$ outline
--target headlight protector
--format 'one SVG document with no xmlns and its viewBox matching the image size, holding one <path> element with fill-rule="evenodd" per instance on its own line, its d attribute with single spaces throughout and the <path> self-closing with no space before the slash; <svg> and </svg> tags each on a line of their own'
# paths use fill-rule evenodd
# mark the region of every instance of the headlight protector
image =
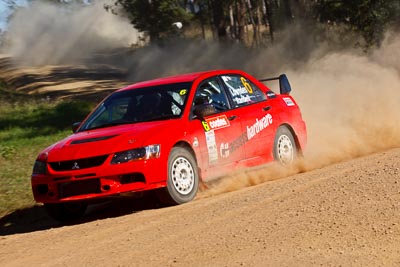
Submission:
<svg viewBox="0 0 400 267">
<path fill-rule="evenodd" d="M 33 174 L 46 174 L 47 172 L 47 166 L 46 162 L 41 161 L 37 160 L 36 160 L 34 164 L 33 170 Z"/>
<path fill-rule="evenodd" d="M 133 161 L 142 160 L 146 160 L 155 158 L 159 158 L 160 154 L 160 146 L 161 145 L 157 144 L 155 145 L 151 145 L 139 148 L 129 150 L 121 152 L 115 153 L 111 161 L 111 164 L 118 164 Z"/>
</svg>

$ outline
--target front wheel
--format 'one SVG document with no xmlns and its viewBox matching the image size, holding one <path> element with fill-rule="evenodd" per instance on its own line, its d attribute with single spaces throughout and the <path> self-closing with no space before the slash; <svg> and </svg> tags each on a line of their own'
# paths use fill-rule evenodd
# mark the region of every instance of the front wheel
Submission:
<svg viewBox="0 0 400 267">
<path fill-rule="evenodd" d="M 274 159 L 283 165 L 291 165 L 297 156 L 297 150 L 295 142 L 293 136 L 291 132 L 287 127 L 283 126 L 279 127 L 277 132 L 275 136 L 274 143 L 273 151 Z"/>
<path fill-rule="evenodd" d="M 168 161 L 168 169 L 167 186 L 161 190 L 159 196 L 161 200 L 167 204 L 173 204 L 171 205 L 182 204 L 188 202 L 194 199 L 197 193 L 199 184 L 199 178 L 198 174 L 197 165 L 194 156 L 187 149 L 180 147 L 174 147 L 171 151 Z"/>
<path fill-rule="evenodd" d="M 56 204 L 50 203 L 44 204 L 44 206 L 49 216 L 58 221 L 63 222 L 67 222 L 76 220 L 82 218 L 85 213 L 87 208 L 87 204 L 83 202 L 71 202 L 67 203 L 54 203 Z"/>
</svg>

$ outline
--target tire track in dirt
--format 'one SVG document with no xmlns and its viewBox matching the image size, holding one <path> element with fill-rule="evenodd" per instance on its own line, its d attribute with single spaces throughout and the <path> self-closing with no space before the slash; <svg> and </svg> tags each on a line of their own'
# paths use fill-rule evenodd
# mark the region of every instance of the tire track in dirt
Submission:
<svg viewBox="0 0 400 267">
<path fill-rule="evenodd" d="M 315 265 L 392 266 L 400 263 L 398 257 L 400 250 L 397 245 L 400 240 L 400 225 L 397 220 L 400 214 L 400 149 L 394 149 L 300 174 L 208 198 L 202 198 L 181 206 L 138 212 L 124 216 L 42 231 L 0 237 L 0 265 L 5 266 L 65 266 L 72 262 L 76 265 L 123 266 L 202 266 L 206 265 L 219 266 L 223 265 L 236 266 L 244 265 L 263 266 L 267 263 L 272 266 Z"/>
</svg>

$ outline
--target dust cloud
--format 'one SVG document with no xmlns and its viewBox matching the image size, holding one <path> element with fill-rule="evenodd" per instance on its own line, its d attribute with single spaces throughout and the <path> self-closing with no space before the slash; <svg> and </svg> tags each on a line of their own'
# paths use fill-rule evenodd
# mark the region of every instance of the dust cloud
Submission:
<svg viewBox="0 0 400 267">
<path fill-rule="evenodd" d="M 363 155 L 379 151 L 383 149 L 400 147 L 400 70 L 389 64 L 385 64 L 379 56 L 380 62 L 365 56 L 358 56 L 347 53 L 331 53 L 319 59 L 312 60 L 302 69 L 289 74 L 293 82 L 299 90 L 294 93 L 297 100 L 302 108 L 303 114 L 308 126 L 309 136 L 309 145 L 306 155 L 309 161 L 316 161 L 315 165 L 324 165 L 325 159 L 329 163 L 336 161 Z M 384 53 L 387 48 L 383 47 L 378 53 Z"/>
<path fill-rule="evenodd" d="M 303 157 L 290 168 L 286 168 L 273 164 L 261 169 L 240 171 L 230 176 L 224 177 L 215 183 L 199 197 L 205 197 L 231 191 L 307 171 L 350 159 L 393 148 L 400 148 L 400 65 L 398 60 L 400 51 L 400 38 L 389 33 L 382 47 L 367 55 L 353 51 L 339 52 L 330 51 L 325 53 L 320 50 L 314 52 L 316 56 L 312 56 L 300 67 L 292 68 L 288 64 L 285 70 L 291 82 L 293 89 L 293 95 L 301 108 L 303 116 L 308 128 L 308 145 Z"/>
<path fill-rule="evenodd" d="M 85 6 L 63 5 L 58 5 L 40 1 L 33 1 L 27 8 L 19 8 L 13 15 L 10 22 L 8 31 L 5 36 L 6 42 L 3 52 L 8 53 L 21 64 L 26 65 L 39 65 L 58 64 L 81 63 L 82 59 L 90 57 L 93 53 L 107 49 L 125 47 L 139 42 L 139 34 L 133 27 L 128 20 L 112 14 L 104 9 L 104 3 L 113 3 L 113 0 L 96 0 L 93 5 Z"/>
<path fill-rule="evenodd" d="M 245 47 L 239 44 L 229 44 L 200 40 L 189 40 L 183 39 L 166 41 L 161 45 L 151 45 L 133 52 L 127 56 L 123 54 L 111 63 L 122 65 L 129 70 L 129 75 L 128 79 L 133 82 L 141 81 L 159 77 L 174 75 L 182 73 L 194 72 L 215 69 L 240 69 L 248 72 L 259 78 L 272 76 L 287 70 L 287 66 L 291 66 L 297 68 L 303 61 L 308 59 L 313 54 L 317 47 L 313 37 L 304 35 L 304 30 L 299 29 L 299 27 L 294 27 L 283 34 L 282 40 L 275 44 L 263 49 L 254 49 Z M 295 45 L 299 47 L 294 49 Z"/>
</svg>

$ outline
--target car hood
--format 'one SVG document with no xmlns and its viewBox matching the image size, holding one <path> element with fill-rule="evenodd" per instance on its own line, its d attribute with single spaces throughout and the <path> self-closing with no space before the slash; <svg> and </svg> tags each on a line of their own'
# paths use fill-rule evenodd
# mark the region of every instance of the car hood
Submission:
<svg viewBox="0 0 400 267">
<path fill-rule="evenodd" d="M 168 120 L 166 121 L 149 122 L 143 123 L 129 124 L 103 128 L 75 133 L 68 137 L 58 142 L 44 150 L 43 153 L 47 153 L 47 159 L 49 162 L 73 160 L 103 155 L 108 155 L 113 153 L 127 150 L 152 144 L 159 144 L 161 140 L 165 141 L 167 131 L 170 132 L 171 126 L 180 122 L 180 120 Z M 174 127 L 171 129 L 178 129 L 182 127 Z"/>
</svg>

